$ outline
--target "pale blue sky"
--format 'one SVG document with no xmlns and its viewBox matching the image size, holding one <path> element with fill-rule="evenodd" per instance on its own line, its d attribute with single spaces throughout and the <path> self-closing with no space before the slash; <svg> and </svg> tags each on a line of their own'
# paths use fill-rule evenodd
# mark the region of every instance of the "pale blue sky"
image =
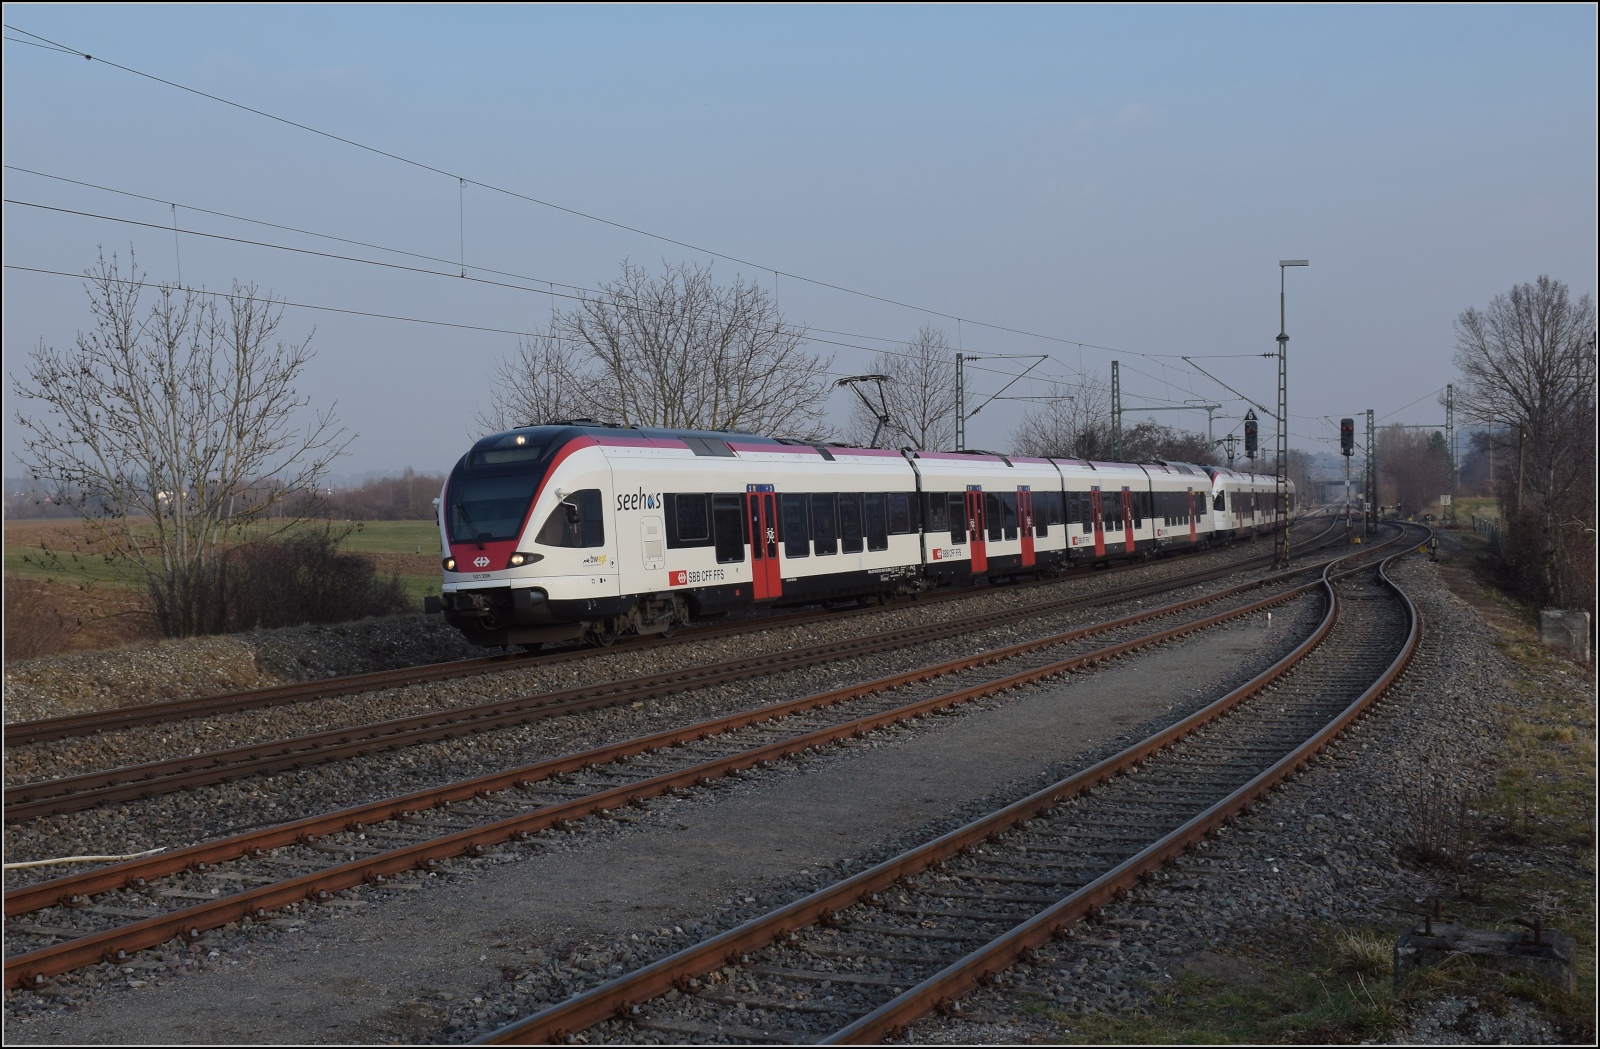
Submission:
<svg viewBox="0 0 1600 1049">
<path fill-rule="evenodd" d="M 977 320 L 1117 349 L 1086 350 L 962 324 L 962 347 L 973 353 L 1051 353 L 1050 374 L 1069 377 L 1122 359 L 1127 405 L 1217 396 L 1235 418 L 1245 405 L 1176 359 L 1138 355 L 1271 353 L 1277 329 L 1277 259 L 1310 258 L 1311 268 L 1289 273 L 1292 443 L 1309 448 L 1334 431 L 1317 417 L 1374 408 L 1392 421 L 1437 422 L 1431 392 L 1449 382 L 1454 316 L 1544 272 L 1587 294 L 1595 291 L 1596 19 L 1593 6 L 1441 7 L 678 8 L 84 7 L 9 4 L 6 23 L 111 60 L 466 176 L 790 272 Z M 3 144 L 6 164 L 454 260 L 464 234 L 468 263 L 586 287 L 613 275 L 624 256 L 646 264 L 697 257 L 684 249 L 469 187 L 459 228 L 457 183 L 78 58 L 5 43 Z M 315 331 L 319 354 L 305 388 L 361 433 L 340 472 L 446 467 L 459 455 L 510 336 L 288 310 L 287 332 Z M 223 289 L 237 276 L 300 302 L 519 330 L 543 324 L 548 297 L 183 236 L 183 280 Z M 5 262 L 75 272 L 131 242 L 154 279 L 177 276 L 172 234 L 6 204 Z M 37 340 L 66 344 L 86 316 L 74 281 L 5 271 L 5 364 L 14 373 Z M 810 327 L 901 339 L 940 317 L 780 279 L 783 310 Z M 170 209 L 7 170 L 7 198 L 169 224 Z M 1263 403 L 1275 396 L 1272 362 L 1246 356 L 1203 363 Z M 185 227 L 327 250 L 328 243 L 181 211 Z M 1004 448 L 1021 402 L 989 407 L 970 424 L 971 445 Z M 864 370 L 864 352 L 822 345 L 841 375 Z M 1165 411 L 1159 420 L 1204 429 L 1204 416 Z M 772 277 L 722 260 L 715 272 Z M 977 395 L 1004 380 L 978 374 Z"/>
</svg>

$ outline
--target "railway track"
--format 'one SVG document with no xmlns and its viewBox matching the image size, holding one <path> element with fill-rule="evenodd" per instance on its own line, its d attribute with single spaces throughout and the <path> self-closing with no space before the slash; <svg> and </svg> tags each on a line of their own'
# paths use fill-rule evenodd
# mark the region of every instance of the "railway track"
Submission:
<svg viewBox="0 0 1600 1049">
<path fill-rule="evenodd" d="M 884 633 L 570 689 L 435 711 L 393 720 L 346 727 L 207 753 L 189 755 L 4 788 L 4 815 L 7 824 L 149 796 L 297 768 L 425 742 L 447 739 L 627 703 L 645 702 L 692 689 L 723 685 L 959 636 L 979 630 L 1064 612 L 1137 599 L 1227 576 L 1271 556 L 1120 587 L 1098 595 L 1063 597 Z M 1331 540 L 1332 530 L 1310 540 L 1301 548 L 1302 555 Z M 1259 580 L 1220 593 L 1222 598 L 1265 582 Z"/>
<path fill-rule="evenodd" d="M 7 724 L 3 745 L 8 749 L 51 740 L 85 736 L 119 729 L 172 722 L 434 681 L 473 677 L 536 666 L 556 665 L 587 659 L 602 651 L 641 650 L 696 643 L 715 637 L 731 636 L 874 613 L 876 606 L 848 610 L 807 610 L 697 625 L 670 636 L 629 639 L 610 649 L 570 649 L 539 653 L 502 654 L 211 695 Z M 1104 569 L 1082 568 L 1046 580 L 1018 583 L 1013 586 L 1032 586 L 1079 577 L 1125 572 L 1143 566 L 1144 562 L 1129 562 Z M 911 599 L 925 605 L 957 600 L 992 590 L 982 586 L 939 591 Z M 1270 562 L 1270 555 L 1260 555 L 1236 563 L 1235 570 Z M 1332 523 L 1317 539 L 1329 538 L 1334 532 Z"/>
<path fill-rule="evenodd" d="M 930 1010 L 960 1012 L 960 998 L 981 985 L 1005 985 L 1009 968 L 1117 898 L 1258 800 L 1316 755 L 1400 676 L 1419 642 L 1421 626 L 1415 607 L 1383 571 L 1391 556 L 1370 579 L 1365 568 L 1323 572 L 1327 611 L 1313 634 L 1272 668 L 1197 713 L 1106 760 L 1002 809 L 843 881 L 493 1032 L 480 1041 L 492 1044 L 560 1043 L 581 1032 L 588 1043 L 714 1039 L 760 1043 L 862 1043 L 893 1035 Z"/>
<path fill-rule="evenodd" d="M 281 907 L 408 871 L 431 868 L 454 857 L 480 855 L 500 843 L 686 788 L 1161 642 L 1292 599 L 1318 585 L 1287 586 L 1281 592 L 1150 632 L 1139 625 L 1209 603 L 1201 598 L 896 676 L 421 792 L 15 889 L 5 895 L 9 944 L 24 950 L 6 960 L 7 984 L 33 986 L 54 974 L 120 957 L 174 938 L 193 939 L 212 928 L 242 919 L 259 920 Z M 206 902 L 174 908 L 173 903 L 198 899 Z"/>
</svg>

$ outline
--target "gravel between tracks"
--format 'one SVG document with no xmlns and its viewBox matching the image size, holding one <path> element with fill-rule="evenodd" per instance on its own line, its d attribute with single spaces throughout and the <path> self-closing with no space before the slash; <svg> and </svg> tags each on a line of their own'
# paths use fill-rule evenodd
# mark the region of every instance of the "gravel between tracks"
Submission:
<svg viewBox="0 0 1600 1049">
<path fill-rule="evenodd" d="M 5 838 L 8 857 L 24 860 L 76 854 L 118 854 L 195 841 L 328 810 L 331 800 L 355 804 L 632 737 L 749 707 L 753 698 L 774 703 L 1109 618 L 1120 611 L 1099 608 L 1061 614 L 895 651 L 860 657 L 762 679 L 759 693 L 742 683 L 690 691 L 634 707 L 626 705 L 260 777 L 7 826 Z M 1037 602 L 1051 595 L 1122 584 L 1131 575 L 1081 578 L 1046 587 L 994 590 L 963 601 L 886 609 L 880 613 L 647 652 L 608 652 L 594 660 L 421 685 L 90 737 L 39 743 L 6 755 L 8 783 L 120 765 L 117 755 L 137 741 L 142 761 L 335 727 L 320 720 L 308 723 L 302 707 L 321 713 L 335 707 L 349 720 L 362 721 L 573 686 L 600 676 L 623 677 L 762 651 L 771 651 Z M 1218 580 L 1116 608 L 1148 607 L 1225 585 Z M 49 868 L 7 873 L 7 888 L 51 875 Z"/>
<path fill-rule="evenodd" d="M 1252 984 L 1262 975 L 1239 955 L 1288 966 L 1297 966 L 1298 929 L 1336 924 L 1343 928 L 1375 927 L 1399 934 L 1429 898 L 1455 894 L 1451 876 L 1406 859 L 1407 828 L 1417 825 L 1419 790 L 1425 785 L 1443 794 L 1482 784 L 1482 757 L 1499 735 L 1505 709 L 1524 701 L 1503 683 L 1529 675 L 1494 648 L 1492 632 L 1440 580 L 1437 565 L 1412 556 L 1391 573 L 1415 600 L 1424 618 L 1424 642 L 1406 676 L 1380 705 L 1376 715 L 1359 723 L 1302 775 L 1202 849 L 1157 876 L 1134 900 L 1106 909 L 1104 921 L 1078 927 L 1073 937 L 1046 950 L 1038 964 L 1012 970 L 1028 992 L 982 991 L 966 999 L 968 1018 L 927 1017 L 910 1028 L 905 1042 L 947 1044 L 1053 1042 L 1071 1039 L 1074 1020 L 1087 1014 L 1131 1013 L 1172 990 L 1175 975 L 1187 971 L 1237 984 Z M 1527 1003 L 1505 1002 L 1491 1010 L 1470 999 L 1447 999 L 1426 1004 L 1406 1017 L 1396 1041 L 1419 1043 L 1558 1043 L 1567 1038 Z M 1592 680 L 1555 670 L 1538 683 L 1548 694 L 1565 695 L 1576 704 L 1593 704 Z"/>
<path fill-rule="evenodd" d="M 407 615 L 328 626 L 310 626 L 226 636 L 165 641 L 152 646 L 68 654 L 8 663 L 4 670 L 6 723 L 247 689 L 466 658 L 500 650 L 474 648 L 439 616 Z M 840 632 L 816 635 L 849 637 L 918 622 L 1031 603 L 1049 594 L 1094 593 L 1108 586 L 1224 565 L 1263 552 L 1261 544 L 1238 546 L 1149 564 L 1129 572 L 1080 576 L 1042 587 L 997 587 L 957 601 L 928 604 L 901 602 L 877 616 L 842 617 L 833 623 L 815 625 Z M 655 667 L 670 649 L 632 654 L 624 644 L 612 652 L 597 652 L 583 664 L 594 674 L 610 678 L 639 673 L 638 661 Z M 684 645 L 679 651 L 715 646 L 731 653 L 746 651 L 745 645 L 775 635 L 787 636 L 798 627 Z M 248 731 L 252 711 L 238 720 L 212 719 L 219 730 Z M 316 700 L 280 708 L 305 718 L 330 700 Z"/>
<path fill-rule="evenodd" d="M 459 1041 L 540 1000 L 549 1000 L 716 931 L 963 822 L 1128 743 L 1171 717 L 1168 708 L 1193 706 L 1273 660 L 1321 614 L 1312 598 L 1281 612 L 1270 630 L 1260 616 L 1094 670 L 998 697 L 657 804 L 614 821 L 583 821 L 574 833 L 538 835 L 531 846 L 506 846 L 490 857 L 451 864 L 449 875 L 407 878 L 398 890 L 365 889 L 344 893 L 336 906 L 311 906 L 262 922 L 219 930 L 184 952 L 147 952 L 131 973 L 101 966 L 56 979 L 45 994 L 9 993 L 12 1041 L 139 1039 L 153 1029 L 179 1041 L 272 1037 L 281 1039 Z M 895 796 L 903 817 L 886 825 L 852 811 Z M 1055 718 L 1053 729 L 1010 721 L 1033 710 L 1033 717 Z M 921 772 L 884 773 L 881 763 L 898 759 Z M 943 813 L 929 820 L 926 801 L 943 799 Z M 719 908 L 715 903 L 730 884 L 739 888 Z M 760 884 L 747 884 L 753 863 L 762 872 Z M 987 722 L 987 750 L 973 732 Z M 1073 703 L 1089 705 L 1081 725 Z M 775 818 L 773 805 L 802 829 Z M 542 885 L 540 870 L 560 884 Z M 976 777 L 965 765 L 988 768 Z"/>
</svg>

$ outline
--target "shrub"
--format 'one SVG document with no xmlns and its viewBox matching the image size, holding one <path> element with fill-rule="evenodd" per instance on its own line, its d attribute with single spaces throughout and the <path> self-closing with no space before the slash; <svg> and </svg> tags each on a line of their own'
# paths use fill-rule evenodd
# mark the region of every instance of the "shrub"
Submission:
<svg viewBox="0 0 1600 1049">
<path fill-rule="evenodd" d="M 361 554 L 341 551 L 338 547 L 349 531 L 337 533 L 327 527 L 281 540 L 254 543 L 230 550 L 224 560 L 225 631 L 300 625 L 306 623 L 325 624 L 410 611 L 412 607 L 398 576 L 380 577 L 371 558 Z"/>
</svg>

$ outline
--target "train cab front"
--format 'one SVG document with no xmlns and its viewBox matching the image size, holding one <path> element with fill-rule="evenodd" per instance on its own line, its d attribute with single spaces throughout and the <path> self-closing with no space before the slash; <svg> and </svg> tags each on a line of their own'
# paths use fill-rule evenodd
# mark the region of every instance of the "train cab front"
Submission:
<svg viewBox="0 0 1600 1049">
<path fill-rule="evenodd" d="M 582 636 L 583 614 L 605 598 L 607 588 L 595 584 L 605 576 L 604 530 L 597 487 L 580 489 L 570 482 L 584 470 L 572 453 L 584 443 L 570 427 L 530 427 L 482 438 L 454 467 L 440 500 L 441 537 L 446 550 L 439 603 L 446 620 L 478 645 L 530 645 Z"/>
</svg>

